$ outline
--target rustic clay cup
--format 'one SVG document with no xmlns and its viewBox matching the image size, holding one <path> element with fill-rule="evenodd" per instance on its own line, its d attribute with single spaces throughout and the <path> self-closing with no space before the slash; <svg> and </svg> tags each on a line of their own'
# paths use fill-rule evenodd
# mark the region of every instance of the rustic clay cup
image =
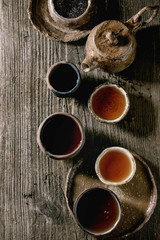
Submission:
<svg viewBox="0 0 160 240">
<path fill-rule="evenodd" d="M 47 117 L 40 125 L 38 129 L 37 136 L 37 142 L 42 152 L 49 156 L 50 157 L 58 160 L 63 159 L 69 159 L 75 156 L 79 153 L 83 146 L 85 142 L 85 133 L 81 123 L 76 117 L 71 114 L 62 112 L 57 112 Z"/>
<path fill-rule="evenodd" d="M 77 223 L 84 231 L 97 237 L 98 236 L 102 236 L 106 235 L 115 229 L 120 220 L 121 216 L 121 207 L 120 202 L 118 198 L 114 192 L 106 188 L 98 187 L 94 187 L 96 188 L 90 188 L 81 193 L 74 202 L 73 211 L 74 216 Z M 115 218 L 114 220 L 110 226 L 106 220 L 107 218 L 109 222 L 110 217 L 113 217 L 113 214 Z M 102 226 L 98 229 L 95 229 L 96 225 Z M 103 223 L 104 219 L 107 222 Z M 115 204 L 111 206 L 111 204 Z M 110 203 L 109 201 L 110 198 Z M 103 224 L 103 229 L 102 227 Z"/>
<path fill-rule="evenodd" d="M 81 83 L 81 77 L 80 73 L 78 69 L 73 63 L 62 61 L 61 61 L 52 65 L 48 70 L 46 78 L 47 85 L 50 90 L 58 97 L 72 97 L 79 88 Z"/>
<path fill-rule="evenodd" d="M 136 163 L 135 159 L 129 150 L 125 149 L 126 148 L 119 147 L 115 146 L 117 147 L 111 147 L 104 149 L 98 157 L 95 164 L 95 170 L 97 175 L 101 182 L 102 182 L 107 185 L 112 185 L 116 186 L 128 183 L 130 181 L 131 181 L 135 174 L 136 170 Z M 123 160 L 125 156 L 125 161 L 121 162 L 120 159 L 120 155 L 117 154 L 121 154 L 123 158 Z M 123 171 L 121 171 L 125 169 L 126 170 L 125 174 L 125 176 Z M 109 156 L 108 159 L 104 157 Z M 122 164 L 124 165 L 122 169 Z M 113 175 L 114 173 L 114 177 L 113 179 Z M 127 166 L 128 164 L 129 168 Z M 101 172 L 104 171 L 103 173 Z M 117 179 L 119 180 L 114 180 Z"/>
<path fill-rule="evenodd" d="M 130 105 L 129 99 L 128 95 L 124 89 L 114 84 L 104 84 L 102 85 L 97 87 L 93 93 L 92 93 L 88 102 L 88 107 L 91 113 L 95 119 L 101 122 L 108 123 L 116 123 L 120 121 L 125 117 L 128 112 Z M 114 95 L 112 97 L 109 93 L 110 90 L 110 92 L 112 91 Z M 113 115 L 111 116 L 107 115 L 107 113 Z M 120 97 L 122 98 L 120 100 L 119 96 Z M 96 107 L 94 106 L 96 103 Z"/>
<path fill-rule="evenodd" d="M 55 8 L 55 5 L 54 0 L 48 0 L 48 7 L 50 14 L 52 18 L 58 25 L 62 27 L 66 27 L 74 29 L 78 28 L 88 23 L 91 19 L 95 13 L 96 6 L 95 4 L 95 0 L 88 0 L 88 5 L 85 11 L 79 16 L 75 18 L 68 18 L 64 17 L 57 12 Z"/>
</svg>

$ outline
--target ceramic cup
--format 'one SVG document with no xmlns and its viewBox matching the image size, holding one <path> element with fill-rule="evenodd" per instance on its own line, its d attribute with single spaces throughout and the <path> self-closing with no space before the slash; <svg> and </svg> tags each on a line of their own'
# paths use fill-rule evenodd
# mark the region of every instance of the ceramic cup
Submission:
<svg viewBox="0 0 160 240">
<path fill-rule="evenodd" d="M 81 82 L 81 78 L 80 73 L 78 69 L 73 63 L 61 61 L 52 65 L 48 70 L 46 78 L 48 88 L 58 97 L 68 97 L 73 96 L 80 86 Z"/>
<path fill-rule="evenodd" d="M 85 142 L 85 133 L 83 129 L 82 125 L 78 119 L 74 116 L 72 114 L 61 112 L 57 112 L 44 119 L 44 120 L 40 125 L 38 129 L 37 136 L 37 141 L 39 146 L 42 151 L 50 157 L 56 159 L 66 159 L 71 158 L 78 154 L 82 148 Z"/>
<path fill-rule="evenodd" d="M 73 1 L 59 0 L 48 0 L 48 6 L 49 12 L 53 20 L 61 27 L 66 27 L 74 29 L 78 28 L 88 23 L 91 19 L 95 13 L 96 6 L 94 2 L 96 1 L 94 0 L 82 0 L 77 2 Z M 75 13 L 75 15 L 72 14 Z M 83 13 L 82 11 L 83 9 Z"/>
<path fill-rule="evenodd" d="M 92 188 L 88 189 L 80 194 L 75 201 L 73 208 L 73 212 L 76 220 L 79 226 L 85 231 L 95 236 L 100 236 L 105 235 L 109 233 L 114 229 L 115 229 L 120 219 L 121 215 L 121 208 L 119 200 L 115 193 L 110 190 L 105 188 L 95 187 L 96 188 Z"/>
<path fill-rule="evenodd" d="M 121 121 L 126 115 L 129 109 L 130 105 L 128 96 L 124 89 L 114 84 L 106 85 L 108 84 L 104 84 L 98 87 L 97 87 L 90 97 L 88 104 L 89 109 L 91 113 L 96 119 L 97 120 L 106 123 L 115 123 Z"/>
<path fill-rule="evenodd" d="M 128 183 L 133 177 L 136 171 L 136 163 L 134 158 L 132 154 L 127 149 L 120 147 L 111 147 L 104 149 L 100 155 L 98 157 L 95 164 L 95 170 L 97 175 L 101 182 L 108 185 L 120 185 Z"/>
</svg>

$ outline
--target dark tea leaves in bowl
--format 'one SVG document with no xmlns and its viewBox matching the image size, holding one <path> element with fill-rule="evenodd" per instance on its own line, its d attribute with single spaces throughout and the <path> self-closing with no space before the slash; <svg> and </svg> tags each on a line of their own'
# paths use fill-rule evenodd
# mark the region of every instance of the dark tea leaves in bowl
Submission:
<svg viewBox="0 0 160 240">
<path fill-rule="evenodd" d="M 64 0 L 55 0 L 54 3 L 55 9 L 57 13 L 63 17 L 68 18 L 76 18 L 83 14 L 87 8 L 88 4 L 88 0 L 66 0 L 68 1 Z"/>
</svg>

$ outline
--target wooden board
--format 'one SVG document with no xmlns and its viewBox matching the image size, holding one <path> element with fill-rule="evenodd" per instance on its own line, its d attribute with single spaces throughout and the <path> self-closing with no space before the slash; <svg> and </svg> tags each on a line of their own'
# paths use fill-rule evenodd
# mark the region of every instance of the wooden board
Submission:
<svg viewBox="0 0 160 240">
<path fill-rule="evenodd" d="M 0 156 L 0 239 L 7 240 L 29 240 L 33 239 L 40 240 L 83 240 L 93 240 L 94 238 L 83 232 L 74 222 L 67 209 L 64 192 L 66 177 L 70 168 L 77 159 L 64 161 L 55 161 L 46 157 L 40 150 L 36 142 L 36 135 L 38 127 L 45 117 L 56 111 L 65 111 L 73 114 L 81 120 L 86 132 L 86 144 L 81 154 L 90 153 L 94 148 L 99 154 L 105 147 L 117 145 L 128 148 L 142 157 L 150 167 L 155 179 L 159 196 L 160 192 L 159 184 L 160 176 L 160 130 L 159 126 L 160 120 L 160 34 L 160 14 L 148 25 L 136 34 L 138 44 L 136 58 L 133 64 L 126 70 L 118 74 L 108 74 L 99 69 L 86 74 L 81 71 L 82 84 L 78 94 L 73 98 L 62 99 L 56 97 L 48 90 L 45 79 L 48 68 L 54 63 L 63 60 L 75 63 L 80 70 L 80 65 L 85 57 L 85 40 L 79 42 L 67 43 L 50 40 L 34 29 L 29 20 L 27 12 L 29 1 L 17 0 L 8 2 L 0 0 L 0 94 L 0 148 L 1 152 Z M 95 87 L 105 82 L 117 84 L 123 87 L 129 94 L 131 105 L 129 113 L 123 121 L 117 124 L 105 124 L 95 121 L 88 110 L 87 103 L 90 95 Z M 108 0 L 108 14 L 105 19 L 118 19 L 124 22 L 146 5 L 160 5 L 160 0 L 146 0 L 142 1 Z M 139 231 L 126 239 L 160 240 L 160 227 L 159 223 L 160 209 L 159 198 L 153 214 L 148 223 Z"/>
</svg>

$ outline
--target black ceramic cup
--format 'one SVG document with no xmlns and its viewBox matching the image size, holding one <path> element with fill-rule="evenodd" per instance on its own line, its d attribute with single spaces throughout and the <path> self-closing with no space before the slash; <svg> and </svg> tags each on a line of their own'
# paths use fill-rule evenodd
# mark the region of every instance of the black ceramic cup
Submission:
<svg viewBox="0 0 160 240">
<path fill-rule="evenodd" d="M 78 69 L 73 63 L 61 61 L 54 64 L 50 67 L 47 73 L 46 79 L 48 87 L 57 97 L 68 97 L 73 96 L 78 89 L 80 85 L 81 81 L 81 78 L 80 73 Z"/>
<path fill-rule="evenodd" d="M 42 151 L 43 152 L 50 157 L 58 160 L 71 158 L 78 154 L 82 148 L 85 142 L 85 133 L 83 129 L 82 125 L 78 119 L 74 116 L 72 114 L 61 112 L 57 112 L 44 119 L 44 120 L 40 125 L 38 129 L 37 136 L 37 142 L 39 146 Z"/>
<path fill-rule="evenodd" d="M 106 235 L 115 229 L 121 217 L 121 208 L 119 200 L 115 193 L 108 189 L 107 188 L 95 187 L 96 188 L 91 188 L 86 190 L 80 194 L 74 202 L 73 211 L 75 218 L 79 226 L 85 231 L 95 236 L 99 236 Z"/>
</svg>

